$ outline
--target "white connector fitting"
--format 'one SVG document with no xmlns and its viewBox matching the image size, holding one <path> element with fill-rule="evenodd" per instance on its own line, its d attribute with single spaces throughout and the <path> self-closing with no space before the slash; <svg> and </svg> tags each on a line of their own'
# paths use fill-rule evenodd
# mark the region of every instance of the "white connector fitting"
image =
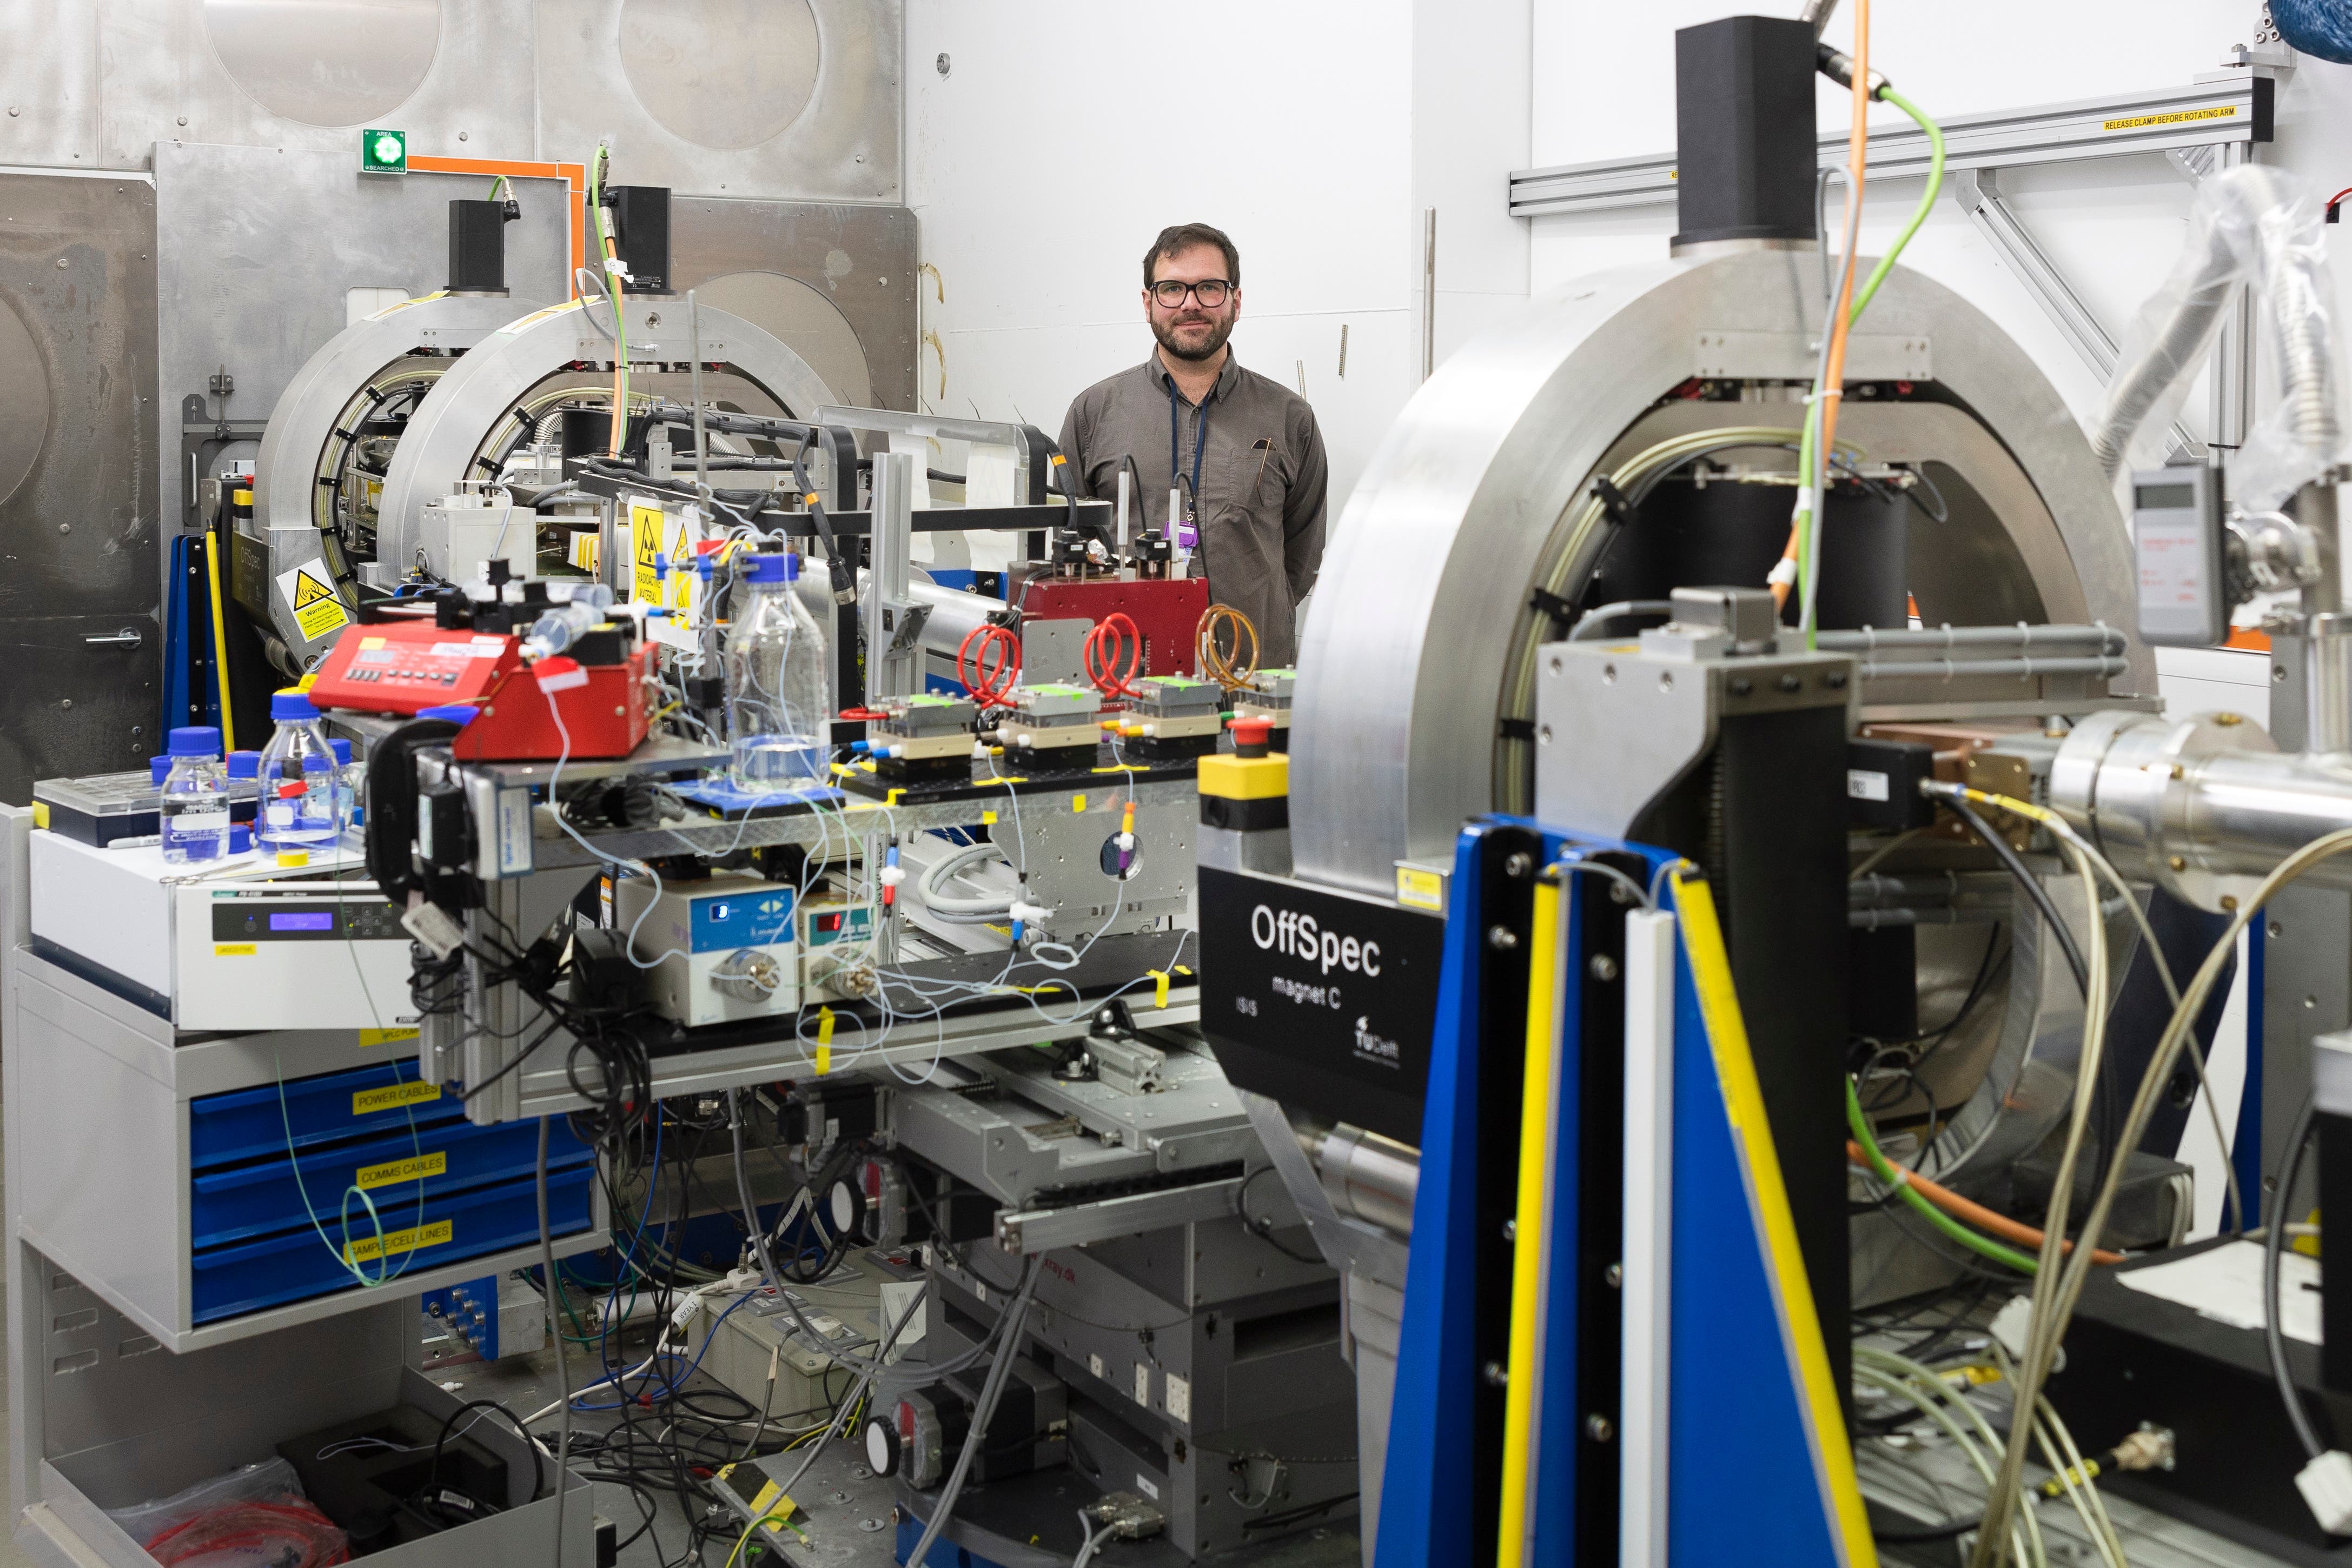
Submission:
<svg viewBox="0 0 2352 1568">
<path fill-rule="evenodd" d="M 2028 1331 L 2032 1315 L 2032 1301 L 2025 1294 L 2012 1297 L 1998 1312 L 1989 1326 L 1989 1333 L 2012 1360 L 2021 1362 L 2024 1359 Z"/>
<path fill-rule="evenodd" d="M 1050 908 L 1016 901 L 1010 905 L 1009 915 L 1015 923 L 1031 924 L 1049 920 L 1055 912 Z"/>
<path fill-rule="evenodd" d="M 1135 847 L 1135 835 L 1130 832 L 1122 831 L 1116 836 L 1117 847 L 1123 852 L 1131 852 Z"/>
<path fill-rule="evenodd" d="M 905 867 L 898 865 L 886 865 L 878 871 L 878 879 L 882 885 L 888 887 L 895 887 L 902 883 L 906 876 Z"/>
<path fill-rule="evenodd" d="M 446 959 L 463 946 L 464 930 L 454 918 L 437 905 L 425 901 L 420 894 L 412 894 L 410 904 L 401 917 L 401 925 L 439 959 Z"/>
<path fill-rule="evenodd" d="M 2352 1455 L 2341 1450 L 2331 1450 L 2309 1461 L 2296 1475 L 2296 1485 L 2322 1529 L 2332 1535 L 2352 1535 Z"/>
</svg>

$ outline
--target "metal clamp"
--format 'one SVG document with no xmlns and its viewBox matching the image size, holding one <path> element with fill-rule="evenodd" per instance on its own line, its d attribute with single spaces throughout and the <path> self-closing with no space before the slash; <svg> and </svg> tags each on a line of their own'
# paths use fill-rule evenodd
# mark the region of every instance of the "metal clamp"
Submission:
<svg viewBox="0 0 2352 1568">
<path fill-rule="evenodd" d="M 2319 580 L 2325 570 L 2316 535 L 2284 512 L 2274 511 L 2232 512 L 2224 522 L 2231 538 L 2243 549 L 2243 567 L 2247 578 L 2257 591 L 2274 591 L 2300 589 Z"/>
<path fill-rule="evenodd" d="M 887 647 L 891 653 L 901 653 L 915 646 L 933 608 L 930 604 L 918 601 L 892 599 L 883 601 L 880 611 L 881 626 L 887 636 Z"/>
</svg>

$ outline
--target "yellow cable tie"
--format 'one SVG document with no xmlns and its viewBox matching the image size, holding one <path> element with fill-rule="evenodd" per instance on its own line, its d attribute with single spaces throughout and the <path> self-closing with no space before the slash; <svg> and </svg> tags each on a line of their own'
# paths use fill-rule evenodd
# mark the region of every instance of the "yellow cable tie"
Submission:
<svg viewBox="0 0 2352 1568">
<path fill-rule="evenodd" d="M 1158 969 L 1147 970 L 1148 976 L 1155 981 L 1154 1002 L 1155 1007 L 1165 1008 L 1168 1004 L 1171 983 L 1171 977 L 1169 972 Z"/>
</svg>

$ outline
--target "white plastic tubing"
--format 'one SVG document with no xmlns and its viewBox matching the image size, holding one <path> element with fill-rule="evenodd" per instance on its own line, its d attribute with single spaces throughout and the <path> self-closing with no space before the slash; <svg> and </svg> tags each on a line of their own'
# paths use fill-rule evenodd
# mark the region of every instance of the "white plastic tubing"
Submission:
<svg viewBox="0 0 2352 1568">
<path fill-rule="evenodd" d="M 2110 479 L 2121 470 L 2137 431 L 2168 425 L 2212 340 L 2233 289 L 2243 281 L 2258 289 L 2263 327 L 2281 383 L 2279 400 L 2256 423 L 2231 467 L 2232 500 L 2251 511 L 2274 507 L 2335 463 L 2340 444 L 2321 204 L 2298 182 L 2275 169 L 2248 163 L 2204 180 L 2191 210 L 2188 244 L 2166 285 L 2145 303 L 2132 329 L 2093 446 Z"/>
</svg>

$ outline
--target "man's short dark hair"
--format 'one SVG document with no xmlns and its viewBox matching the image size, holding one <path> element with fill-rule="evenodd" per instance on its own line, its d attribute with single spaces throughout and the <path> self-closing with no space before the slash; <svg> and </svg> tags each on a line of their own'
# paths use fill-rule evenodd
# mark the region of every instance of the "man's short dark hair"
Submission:
<svg viewBox="0 0 2352 1568">
<path fill-rule="evenodd" d="M 1147 291 L 1153 284 L 1157 260 L 1173 257 L 1186 250 L 1200 246 L 1212 246 L 1223 253 L 1227 271 L 1227 281 L 1236 287 L 1240 286 L 1238 251 L 1231 238 L 1221 230 L 1203 224 L 1184 224 L 1162 229 L 1143 260 L 1143 282 Z"/>
</svg>

